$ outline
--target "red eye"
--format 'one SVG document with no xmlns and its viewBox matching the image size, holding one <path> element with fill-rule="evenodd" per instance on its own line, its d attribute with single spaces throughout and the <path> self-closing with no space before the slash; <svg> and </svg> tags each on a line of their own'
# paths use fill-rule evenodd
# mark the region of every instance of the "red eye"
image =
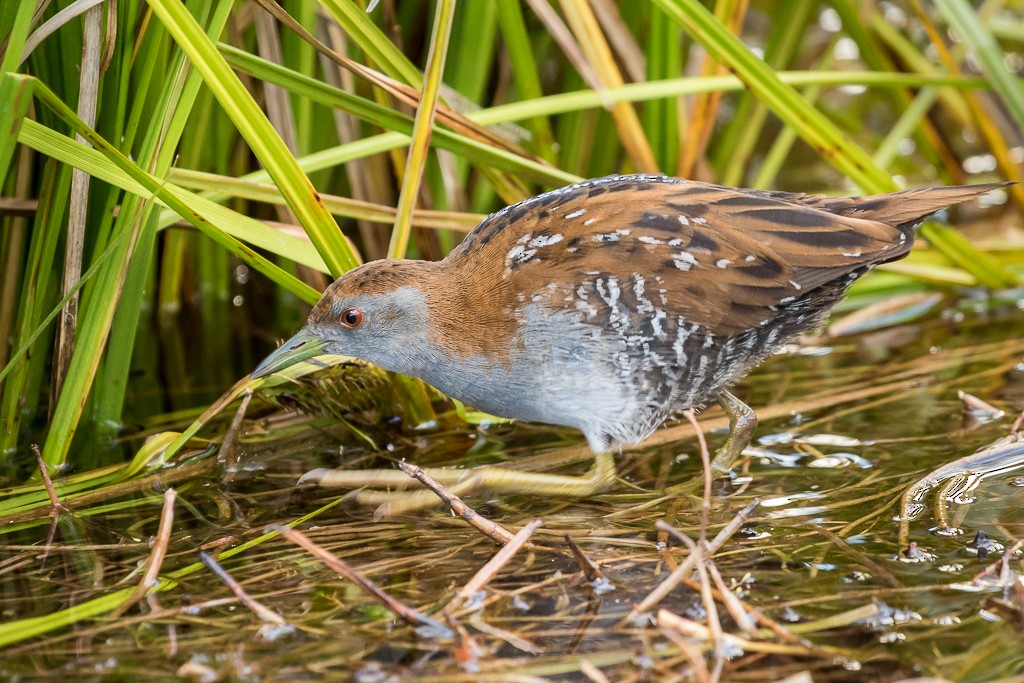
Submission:
<svg viewBox="0 0 1024 683">
<path fill-rule="evenodd" d="M 363 321 L 363 314 L 360 310 L 352 308 L 344 310 L 341 316 L 342 324 L 350 328 L 357 328 Z"/>
</svg>

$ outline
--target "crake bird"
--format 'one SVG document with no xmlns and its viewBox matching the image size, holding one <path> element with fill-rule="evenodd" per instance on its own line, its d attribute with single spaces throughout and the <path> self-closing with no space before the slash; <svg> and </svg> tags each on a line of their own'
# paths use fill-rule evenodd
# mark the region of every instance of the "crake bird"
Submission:
<svg viewBox="0 0 1024 683">
<path fill-rule="evenodd" d="M 585 477 L 518 472 L 492 467 L 456 471 L 446 478 L 466 490 L 480 486 L 546 495 L 587 496 L 607 488 L 615 479 L 613 451 L 623 444 L 640 443 L 674 413 L 719 401 L 731 418 L 731 436 L 715 458 L 715 468 L 725 471 L 749 442 L 756 420 L 752 411 L 726 388 L 796 335 L 819 325 L 855 280 L 876 265 L 905 257 L 913 245 L 915 225 L 945 206 L 970 200 L 1003 184 L 915 189 L 868 197 L 843 198 L 739 189 L 655 175 L 626 175 L 593 179 L 541 194 L 487 216 L 442 262 L 381 259 L 348 271 L 327 289 L 302 330 L 258 365 L 251 377 L 261 377 L 317 354 L 340 354 L 364 359 L 383 368 L 422 379 L 448 395 L 497 416 L 574 427 L 584 434 L 597 460 Z M 325 484 L 357 486 L 375 479 L 352 472 L 317 470 L 311 477 Z"/>
</svg>

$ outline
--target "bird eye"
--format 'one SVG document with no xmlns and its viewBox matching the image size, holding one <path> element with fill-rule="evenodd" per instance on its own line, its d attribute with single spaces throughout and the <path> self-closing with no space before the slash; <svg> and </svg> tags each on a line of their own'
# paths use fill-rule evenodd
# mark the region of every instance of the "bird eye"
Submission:
<svg viewBox="0 0 1024 683">
<path fill-rule="evenodd" d="M 363 314 L 359 309 L 349 308 L 342 311 L 341 320 L 344 326 L 351 328 L 357 328 L 363 321 Z"/>
</svg>

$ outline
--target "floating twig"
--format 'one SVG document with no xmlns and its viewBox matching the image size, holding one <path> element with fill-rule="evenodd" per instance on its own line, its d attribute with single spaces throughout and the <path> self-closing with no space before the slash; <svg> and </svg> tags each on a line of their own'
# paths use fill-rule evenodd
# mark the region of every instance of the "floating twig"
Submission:
<svg viewBox="0 0 1024 683">
<path fill-rule="evenodd" d="M 397 464 L 404 473 L 420 482 L 434 493 L 458 516 L 489 538 L 502 545 L 509 543 L 513 537 L 512 533 L 497 523 L 479 514 L 446 486 L 419 467 L 402 460 Z"/>
<path fill-rule="evenodd" d="M 280 525 L 269 525 L 267 531 L 277 531 L 288 540 L 303 548 L 316 557 L 331 569 L 355 584 L 368 594 L 377 600 L 398 617 L 409 624 L 418 627 L 426 627 L 435 637 L 447 637 L 451 635 L 450 629 L 443 624 L 419 611 L 402 603 L 385 592 L 370 579 L 308 538 L 305 534 L 292 528 Z"/>
<path fill-rule="evenodd" d="M 568 533 L 564 533 L 563 537 L 578 564 L 583 575 L 587 582 L 592 582 L 599 579 L 607 579 L 606 575 L 597 564 L 590 560 L 580 546 L 572 539 Z"/>
<path fill-rule="evenodd" d="M 232 577 L 216 560 L 213 556 L 201 550 L 198 555 L 201 562 L 225 584 L 245 606 L 249 608 L 261 621 L 277 625 L 282 625 L 286 623 L 284 618 L 274 611 L 260 603 L 249 595 L 237 580 Z"/>
<path fill-rule="evenodd" d="M 459 590 L 446 609 L 454 612 L 463 602 L 480 592 L 526 543 L 532 535 L 534 531 L 543 525 L 543 520 L 535 519 L 526 525 L 502 548 Z"/>
<path fill-rule="evenodd" d="M 688 577 L 693 569 L 695 560 L 693 553 L 681 564 L 639 603 L 635 605 L 627 617 L 626 621 L 634 621 L 642 614 L 648 611 L 666 597 L 680 582 L 681 578 Z M 709 557 L 717 552 L 740 527 L 750 518 L 761 501 L 755 500 L 740 510 L 737 514 L 716 536 L 708 545 L 706 553 Z M 655 524 L 658 529 L 667 531 L 674 535 L 679 531 L 660 520 Z"/>
<path fill-rule="evenodd" d="M 895 576 L 879 563 L 875 561 L 866 554 L 856 549 L 832 531 L 824 527 L 818 526 L 814 529 L 827 538 L 840 548 L 845 551 L 891 586 L 899 588 L 904 586 Z"/>
<path fill-rule="evenodd" d="M 475 612 L 469 619 L 469 623 L 476 629 L 481 632 L 501 640 L 518 649 L 527 653 L 537 655 L 544 654 L 545 649 L 526 639 L 516 634 L 488 623 L 483 620 L 479 612 Z"/>
<path fill-rule="evenodd" d="M 671 628 L 685 636 L 706 642 L 710 641 L 711 635 L 708 627 L 675 614 L 665 609 L 659 609 L 657 615 L 657 624 L 667 634 Z M 750 652 L 760 652 L 780 654 L 813 654 L 810 650 L 800 645 L 777 643 L 766 641 L 757 641 L 745 639 L 735 635 L 726 633 L 722 635 L 726 644 Z"/>
</svg>

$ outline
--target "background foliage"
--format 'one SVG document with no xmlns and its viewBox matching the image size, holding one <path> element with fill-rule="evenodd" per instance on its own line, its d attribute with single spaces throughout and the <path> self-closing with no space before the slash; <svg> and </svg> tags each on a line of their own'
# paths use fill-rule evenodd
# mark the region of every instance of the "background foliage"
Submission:
<svg viewBox="0 0 1024 683">
<path fill-rule="evenodd" d="M 722 0 L 706 6 L 695 0 L 614 3 L 610 0 L 382 2 L 370 12 L 354 0 L 216 1 L 43 2 L 0 6 L 3 57 L 0 81 L 0 443 L 9 477 L 25 475 L 29 444 L 38 443 L 51 467 L 70 461 L 80 470 L 124 460 L 117 436 L 200 410 L 299 325 L 319 289 L 356 262 L 391 255 L 440 258 L 487 212 L 554 186 L 610 173 L 659 172 L 736 185 L 827 193 L 879 192 L 905 186 L 1021 179 L 1024 119 L 1022 3 L 1017 0 L 911 2 Z M 897 292 L 982 286 L 995 290 L 1020 285 L 1024 240 L 1008 223 L 1024 200 L 1024 185 L 991 195 L 986 229 L 965 234 L 937 224 L 924 228 L 930 247 L 860 284 L 850 305 L 859 306 Z"/>
</svg>

